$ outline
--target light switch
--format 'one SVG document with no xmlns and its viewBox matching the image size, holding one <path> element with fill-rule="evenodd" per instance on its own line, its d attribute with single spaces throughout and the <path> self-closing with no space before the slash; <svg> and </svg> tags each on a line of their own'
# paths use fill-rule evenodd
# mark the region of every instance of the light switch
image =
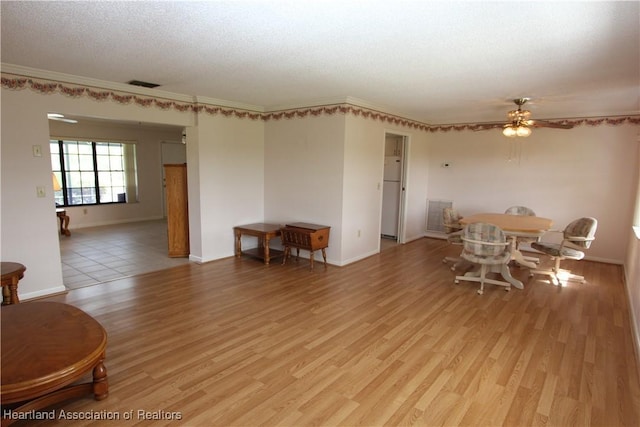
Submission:
<svg viewBox="0 0 640 427">
<path fill-rule="evenodd" d="M 32 148 L 34 157 L 41 157 L 42 155 L 42 149 L 40 145 L 33 145 Z"/>
<path fill-rule="evenodd" d="M 46 195 L 45 187 L 41 186 L 37 186 L 39 187 L 36 187 L 37 195 L 37 197 L 42 198 L 44 198 Z"/>
</svg>

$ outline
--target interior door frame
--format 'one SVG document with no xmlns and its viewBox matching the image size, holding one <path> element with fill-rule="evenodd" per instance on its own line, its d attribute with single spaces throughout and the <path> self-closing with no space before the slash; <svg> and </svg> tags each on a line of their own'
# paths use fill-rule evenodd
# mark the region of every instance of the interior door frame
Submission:
<svg viewBox="0 0 640 427">
<path fill-rule="evenodd" d="M 403 245 L 406 241 L 405 231 L 406 225 L 406 204 L 407 182 L 407 173 L 408 169 L 407 165 L 407 161 L 410 143 L 410 134 L 393 130 L 385 130 L 384 135 L 383 162 L 386 155 L 386 141 L 387 135 L 402 136 L 401 155 L 401 186 L 398 211 L 398 225 L 396 238 L 396 242 Z M 381 206 L 380 215 L 380 224 L 382 220 L 382 208 Z"/>
</svg>

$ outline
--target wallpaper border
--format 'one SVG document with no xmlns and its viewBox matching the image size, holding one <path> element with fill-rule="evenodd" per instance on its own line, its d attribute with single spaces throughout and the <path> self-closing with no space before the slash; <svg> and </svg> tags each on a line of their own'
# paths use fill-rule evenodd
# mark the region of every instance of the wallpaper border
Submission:
<svg viewBox="0 0 640 427">
<path fill-rule="evenodd" d="M 346 114 L 428 132 L 473 131 L 502 127 L 503 123 L 479 123 L 444 125 L 432 125 L 345 102 L 332 104 L 275 111 L 260 112 L 246 109 L 194 102 L 183 102 L 161 97 L 145 96 L 129 92 L 98 88 L 84 85 L 72 85 L 56 81 L 19 76 L 7 77 L 3 74 L 1 81 L 2 88 L 13 90 L 23 90 L 28 89 L 44 95 L 59 94 L 74 98 L 86 97 L 95 101 L 111 101 L 124 105 L 132 104 L 146 108 L 158 108 L 162 110 L 175 110 L 179 112 L 190 112 L 198 114 L 220 115 L 234 118 L 266 121 L 312 117 L 324 115 Z M 598 126 L 603 125 L 640 124 L 640 115 L 630 115 L 628 116 L 584 118 L 545 120 L 553 124 Z"/>
</svg>

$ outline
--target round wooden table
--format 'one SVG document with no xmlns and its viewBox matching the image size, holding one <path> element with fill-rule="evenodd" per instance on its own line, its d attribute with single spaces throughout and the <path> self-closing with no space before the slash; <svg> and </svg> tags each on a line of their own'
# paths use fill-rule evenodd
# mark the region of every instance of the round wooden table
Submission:
<svg viewBox="0 0 640 427">
<path fill-rule="evenodd" d="M 56 302 L 29 302 L 2 307 L 0 311 L 1 319 L 1 343 L 2 349 L 0 398 L 3 410 L 2 425 L 7 425 L 19 418 L 18 412 L 26 413 L 44 408 L 59 402 L 93 392 L 95 400 L 102 400 L 108 396 L 107 372 L 104 363 L 107 335 L 103 327 L 93 318 L 79 309 L 70 305 Z M 89 373 L 92 373 L 92 382 L 76 383 Z"/>
<path fill-rule="evenodd" d="M 20 263 L 12 262 L 1 262 L 1 275 L 2 297 L 3 295 L 2 305 L 17 304 L 19 303 L 19 299 L 17 291 L 19 280 L 23 278 L 26 267 Z"/>
<path fill-rule="evenodd" d="M 540 235 L 551 228 L 553 221 L 550 219 L 536 216 L 516 215 L 497 213 L 481 213 L 468 216 L 459 220 L 462 225 L 480 222 L 488 223 L 496 225 L 510 235 L 533 236 Z"/>
</svg>

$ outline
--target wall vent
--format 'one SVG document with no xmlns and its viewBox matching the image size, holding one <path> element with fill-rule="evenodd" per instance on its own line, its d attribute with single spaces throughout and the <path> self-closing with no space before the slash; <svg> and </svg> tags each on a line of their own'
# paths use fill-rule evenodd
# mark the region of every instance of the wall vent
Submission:
<svg viewBox="0 0 640 427">
<path fill-rule="evenodd" d="M 127 83 L 131 85 L 144 87 L 147 88 L 155 88 L 160 86 L 161 85 L 149 82 L 137 80 L 131 80 L 127 82 Z"/>
<path fill-rule="evenodd" d="M 444 233 L 445 231 L 442 221 L 442 213 L 444 208 L 453 206 L 453 202 L 449 200 L 427 200 L 426 225 L 426 230 L 432 232 L 439 232 Z"/>
</svg>

